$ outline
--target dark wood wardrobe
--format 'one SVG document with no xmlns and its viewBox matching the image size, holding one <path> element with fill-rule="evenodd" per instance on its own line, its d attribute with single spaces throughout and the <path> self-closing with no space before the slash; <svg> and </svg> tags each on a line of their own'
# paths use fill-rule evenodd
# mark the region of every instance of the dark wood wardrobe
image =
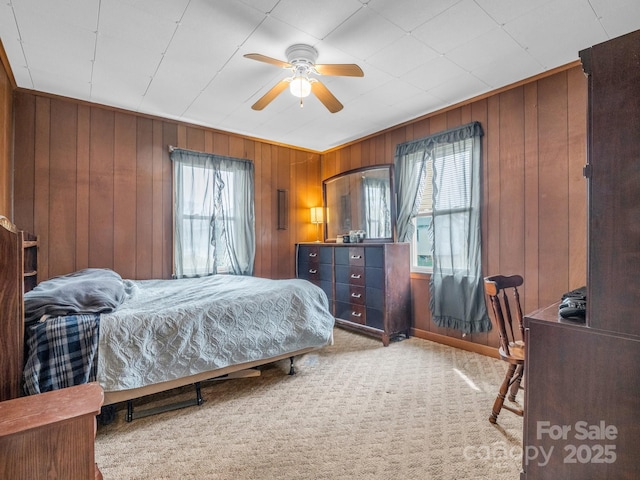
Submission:
<svg viewBox="0 0 640 480">
<path fill-rule="evenodd" d="M 588 157 L 585 169 L 588 202 L 587 307 L 585 324 L 559 319 L 557 304 L 539 310 L 525 319 L 527 349 L 526 384 L 522 479 L 640 479 L 640 422 L 638 418 L 640 405 L 640 30 L 581 51 L 580 56 L 588 82 Z"/>
</svg>

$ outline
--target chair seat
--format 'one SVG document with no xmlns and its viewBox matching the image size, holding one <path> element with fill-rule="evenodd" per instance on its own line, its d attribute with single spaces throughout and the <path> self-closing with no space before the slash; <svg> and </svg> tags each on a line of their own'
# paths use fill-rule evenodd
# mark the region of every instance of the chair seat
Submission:
<svg viewBox="0 0 640 480">
<path fill-rule="evenodd" d="M 507 354 L 502 347 L 499 347 L 499 354 L 502 359 L 510 363 L 523 364 L 525 359 L 525 345 L 520 341 L 514 342 L 510 342 L 509 345 L 510 354 Z"/>
</svg>

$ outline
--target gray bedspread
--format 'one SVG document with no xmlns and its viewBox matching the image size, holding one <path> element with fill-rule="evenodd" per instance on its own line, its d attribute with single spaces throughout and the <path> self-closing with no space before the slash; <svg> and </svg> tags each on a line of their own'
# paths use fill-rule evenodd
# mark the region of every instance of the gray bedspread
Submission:
<svg viewBox="0 0 640 480">
<path fill-rule="evenodd" d="M 329 313 L 327 295 L 318 287 L 302 279 L 274 280 L 243 276 L 217 275 L 203 278 L 172 280 L 125 281 L 128 298 L 115 312 L 102 314 L 100 320 L 99 356 L 97 378 L 106 392 L 119 391 L 176 379 L 210 370 L 257 360 L 265 360 L 308 347 L 321 347 L 331 342 L 334 317 Z"/>
</svg>

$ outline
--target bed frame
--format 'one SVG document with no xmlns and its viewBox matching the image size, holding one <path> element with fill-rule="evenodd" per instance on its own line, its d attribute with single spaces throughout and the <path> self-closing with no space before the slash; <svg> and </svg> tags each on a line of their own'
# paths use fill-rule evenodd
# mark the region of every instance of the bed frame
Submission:
<svg viewBox="0 0 640 480">
<path fill-rule="evenodd" d="M 6 217 L 0 216 L 0 401 L 22 396 L 22 373 L 24 365 L 24 255 L 23 240 L 27 234 L 19 230 Z M 108 406 L 127 401 L 127 421 L 163 411 L 194 405 L 201 405 L 203 401 L 200 392 L 200 382 L 207 380 L 236 378 L 260 375 L 257 367 L 289 358 L 290 362 L 289 374 L 294 374 L 294 357 L 316 350 L 318 347 L 310 347 L 271 358 L 230 366 L 144 387 L 112 392 L 104 392 L 104 405 Z M 133 399 L 192 384 L 196 387 L 196 399 L 192 401 L 177 403 L 144 411 L 133 413 Z"/>
</svg>

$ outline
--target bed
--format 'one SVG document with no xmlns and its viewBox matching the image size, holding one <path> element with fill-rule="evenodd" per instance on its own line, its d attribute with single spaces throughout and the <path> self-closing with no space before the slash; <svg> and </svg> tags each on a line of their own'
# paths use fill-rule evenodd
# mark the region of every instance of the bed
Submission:
<svg viewBox="0 0 640 480">
<path fill-rule="evenodd" d="M 181 280 L 124 280 L 113 270 L 91 268 L 46 280 L 24 294 L 20 291 L 19 305 L 24 311 L 26 345 L 24 387 L 28 393 L 37 393 L 95 380 L 104 388 L 106 405 L 127 401 L 130 408 L 132 399 L 178 387 L 235 374 L 272 362 L 289 358 L 293 369 L 293 358 L 331 343 L 334 319 L 329 311 L 326 293 L 310 282 L 298 279 L 272 280 L 254 277 L 222 275 Z M 12 238 L 0 245 L 1 252 L 11 251 Z M 15 262 L 10 255 L 3 255 L 1 263 Z M 201 402 L 199 388 L 197 402 Z"/>
</svg>

